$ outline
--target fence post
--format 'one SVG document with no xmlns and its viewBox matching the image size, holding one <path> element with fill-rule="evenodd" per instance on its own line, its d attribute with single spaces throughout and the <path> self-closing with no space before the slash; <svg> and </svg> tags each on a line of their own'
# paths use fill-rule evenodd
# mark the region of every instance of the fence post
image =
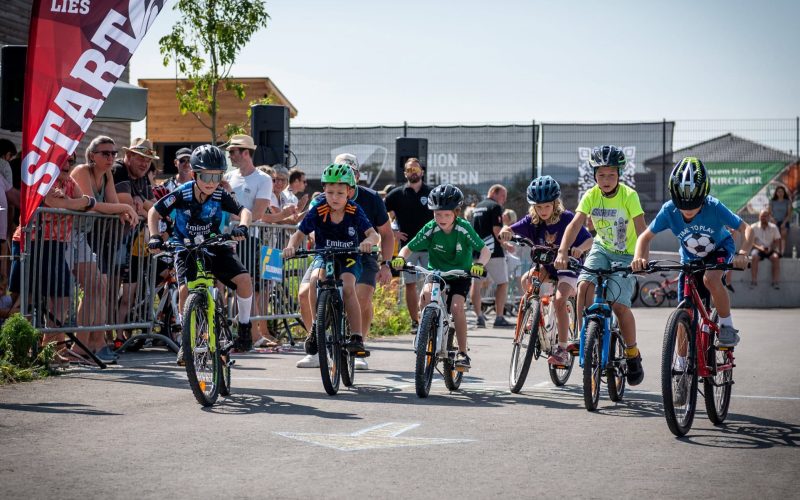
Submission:
<svg viewBox="0 0 800 500">
<path fill-rule="evenodd" d="M 532 119 L 532 175 L 534 178 L 538 176 L 537 167 L 537 138 L 536 121 Z"/>
<path fill-rule="evenodd" d="M 408 125 L 406 120 L 405 122 L 404 120 L 403 131 L 403 137 L 408 137 L 407 132 Z"/>
<path fill-rule="evenodd" d="M 662 198 L 662 205 L 666 200 L 666 193 L 668 185 L 668 177 L 666 165 L 667 164 L 666 157 L 666 120 L 664 117 L 662 120 L 662 181 L 663 185 L 661 190 Z"/>
<path fill-rule="evenodd" d="M 800 116 L 799 116 L 797 117 L 796 118 L 796 144 L 795 155 L 799 160 L 800 158 Z"/>
</svg>

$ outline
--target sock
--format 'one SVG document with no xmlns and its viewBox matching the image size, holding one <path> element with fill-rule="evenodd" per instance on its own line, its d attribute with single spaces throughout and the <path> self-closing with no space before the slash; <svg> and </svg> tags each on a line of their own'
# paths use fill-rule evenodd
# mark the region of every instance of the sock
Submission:
<svg viewBox="0 0 800 500">
<path fill-rule="evenodd" d="M 728 326 L 733 327 L 733 325 L 732 316 L 724 317 L 719 316 L 721 317 L 718 318 L 718 322 L 720 326 Z"/>
<path fill-rule="evenodd" d="M 681 371 L 685 369 L 686 365 L 686 357 L 678 356 L 675 361 L 674 368 Z"/>
<path fill-rule="evenodd" d="M 628 346 L 624 349 L 624 356 L 627 358 L 635 358 L 638 354 L 639 356 L 639 350 L 636 344 L 632 344 L 634 345 Z"/>
<path fill-rule="evenodd" d="M 351 332 L 351 339 L 353 336 L 357 336 L 362 338 L 363 341 L 363 337 L 361 333 L 357 332 Z"/>
<path fill-rule="evenodd" d="M 250 322 L 250 313 L 252 304 L 253 296 L 245 298 L 242 297 L 237 294 L 236 298 L 238 307 L 238 319 L 240 324 L 245 324 Z"/>
<path fill-rule="evenodd" d="M 558 344 L 562 349 L 566 350 L 568 344 L 566 343 L 568 342 L 559 342 Z"/>
</svg>

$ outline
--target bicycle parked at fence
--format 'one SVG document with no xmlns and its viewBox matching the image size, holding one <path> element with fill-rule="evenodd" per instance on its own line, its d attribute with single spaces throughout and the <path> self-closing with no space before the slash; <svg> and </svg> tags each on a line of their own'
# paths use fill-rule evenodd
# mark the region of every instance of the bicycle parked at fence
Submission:
<svg viewBox="0 0 800 500">
<path fill-rule="evenodd" d="M 231 245 L 231 235 L 224 234 L 208 238 L 196 245 L 178 245 L 168 242 L 163 243 L 163 249 L 173 251 L 179 248 L 184 248 L 188 251 L 187 264 L 196 266 L 196 279 L 188 282 L 189 294 L 183 310 L 182 333 L 183 356 L 189 384 L 196 399 L 202 406 L 210 406 L 215 403 L 219 395 L 226 396 L 230 394 L 231 386 L 231 366 L 236 362 L 230 358 L 229 353 L 235 343 L 229 319 L 227 303 L 220 294 L 215 284 L 215 278 L 206 268 L 206 261 L 209 257 L 204 250 L 213 246 Z"/>
<path fill-rule="evenodd" d="M 662 281 L 653 280 L 647 281 L 642 284 L 639 290 L 639 297 L 642 303 L 648 307 L 657 307 L 663 304 L 664 300 L 676 300 L 678 296 L 678 286 L 679 276 L 670 277 L 668 273 L 660 273 Z"/>
<path fill-rule="evenodd" d="M 586 308 L 580 333 L 580 343 L 579 362 L 583 372 L 583 391 L 585 406 L 588 411 L 594 411 L 598 408 L 601 382 L 606 383 L 610 400 L 616 402 L 622 400 L 626 386 L 627 364 L 624 354 L 625 345 L 618 324 L 607 299 L 608 278 L 614 274 L 620 273 L 624 276 L 631 272 L 630 266 L 623 266 L 613 262 L 610 269 L 593 269 L 583 266 L 574 259 L 570 259 L 570 269 L 583 271 L 596 276 L 598 282 L 595 288 L 593 303 Z"/>
<path fill-rule="evenodd" d="M 538 359 L 543 353 L 547 358 L 558 345 L 558 332 L 554 302 L 557 278 L 552 276 L 547 284 L 541 281 L 540 266 L 553 263 L 557 250 L 551 247 L 537 246 L 526 238 L 515 235 L 512 240 L 531 249 L 531 258 L 534 265 L 531 275 L 531 284 L 519 301 L 509 374 L 509 385 L 512 392 L 519 393 L 524 385 L 533 359 Z M 572 371 L 575 352 L 570 354 L 569 363 L 562 365 L 548 365 L 551 379 L 556 386 L 563 386 L 567 381 Z M 571 297 L 566 301 L 569 321 L 569 331 L 568 344 L 572 345 L 578 340 L 576 332 L 576 311 L 575 298 Z M 548 291 L 544 285 L 552 285 Z"/>
<path fill-rule="evenodd" d="M 649 263 L 647 272 L 681 271 L 684 277 L 683 290 L 683 299 L 669 317 L 664 334 L 662 354 L 661 386 L 666 421 L 671 432 L 677 436 L 684 436 L 691 428 L 695 413 L 699 379 L 703 380 L 703 394 L 708 418 L 715 425 L 722 424 L 727 417 L 733 382 L 734 348 L 719 346 L 717 340 L 719 333 L 716 310 L 710 307 L 710 297 L 701 295 L 696 274 L 709 270 L 724 270 L 739 269 L 727 263 L 711 264 L 698 260 L 680 264 L 660 264 L 657 260 Z"/>
</svg>

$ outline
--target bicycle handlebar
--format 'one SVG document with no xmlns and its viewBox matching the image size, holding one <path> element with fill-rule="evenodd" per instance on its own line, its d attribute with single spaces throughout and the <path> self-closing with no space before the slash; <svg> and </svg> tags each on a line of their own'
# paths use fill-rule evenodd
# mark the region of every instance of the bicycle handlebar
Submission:
<svg viewBox="0 0 800 500">
<path fill-rule="evenodd" d="M 354 254 L 373 255 L 377 253 L 373 251 L 369 252 L 362 252 L 356 247 L 351 248 L 327 248 L 308 250 L 297 250 L 292 258 L 292 259 L 314 255 L 333 255 Z"/>
<path fill-rule="evenodd" d="M 720 263 L 710 264 L 700 260 L 695 260 L 682 263 L 677 263 L 673 261 L 658 261 L 654 260 L 648 262 L 647 268 L 641 272 L 647 274 L 664 271 L 681 271 L 686 273 L 695 272 L 706 270 L 743 270 L 728 263 Z M 669 264 L 660 264 L 660 262 L 673 262 Z"/>
<path fill-rule="evenodd" d="M 611 269 L 595 269 L 587 267 L 581 264 L 575 258 L 570 258 L 569 270 L 582 271 L 598 276 L 610 276 L 614 274 L 621 273 L 624 277 L 634 272 L 629 264 L 627 267 L 616 262 L 611 262 Z"/>
<path fill-rule="evenodd" d="M 418 273 L 426 275 L 436 275 L 443 278 L 452 277 L 470 277 L 470 274 L 462 270 L 457 269 L 453 270 L 445 271 L 432 270 L 412 264 L 407 264 L 400 270 L 414 273 Z"/>
<path fill-rule="evenodd" d="M 168 240 L 163 243 L 161 249 L 169 251 L 173 251 L 182 248 L 191 251 L 197 250 L 204 247 L 213 246 L 223 246 L 227 245 L 234 240 L 230 234 L 226 234 L 222 234 L 216 235 L 205 239 L 201 242 L 197 244 L 176 243 Z"/>
</svg>

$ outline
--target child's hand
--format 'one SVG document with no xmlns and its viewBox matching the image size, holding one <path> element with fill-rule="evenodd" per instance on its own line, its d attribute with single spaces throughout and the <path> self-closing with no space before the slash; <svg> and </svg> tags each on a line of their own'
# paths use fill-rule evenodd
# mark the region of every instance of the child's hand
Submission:
<svg viewBox="0 0 800 500">
<path fill-rule="evenodd" d="M 501 241 L 505 242 L 510 241 L 513 235 L 513 231 L 508 227 L 507 226 L 502 228 L 498 235 L 498 239 Z"/>
<path fill-rule="evenodd" d="M 643 258 L 639 257 L 633 259 L 631 263 L 631 267 L 634 272 L 640 272 L 646 270 L 648 267 L 648 261 Z"/>
<path fill-rule="evenodd" d="M 734 256 L 732 263 L 734 267 L 741 270 L 746 269 L 749 263 L 750 263 L 750 259 L 748 255 L 738 254 Z"/>
<path fill-rule="evenodd" d="M 282 253 L 282 257 L 285 259 L 289 259 L 293 257 L 295 257 L 294 256 L 296 252 L 295 248 L 286 246 L 287 247 L 283 249 Z"/>
<path fill-rule="evenodd" d="M 406 261 L 403 257 L 399 256 L 396 257 L 391 260 L 391 264 L 392 268 L 396 270 L 400 270 L 405 266 L 406 262 Z"/>
<path fill-rule="evenodd" d="M 567 253 L 559 250 L 556 258 L 554 263 L 554 267 L 559 270 L 564 270 L 568 268 L 569 261 Z"/>
<path fill-rule="evenodd" d="M 579 259 L 584 255 L 584 251 L 577 247 L 572 247 L 570 251 L 571 256 L 574 258 Z"/>
<path fill-rule="evenodd" d="M 366 241 L 362 241 L 359 245 L 359 250 L 364 253 L 368 253 L 372 252 L 373 246 L 374 245 L 370 242 L 365 240 Z"/>
</svg>

